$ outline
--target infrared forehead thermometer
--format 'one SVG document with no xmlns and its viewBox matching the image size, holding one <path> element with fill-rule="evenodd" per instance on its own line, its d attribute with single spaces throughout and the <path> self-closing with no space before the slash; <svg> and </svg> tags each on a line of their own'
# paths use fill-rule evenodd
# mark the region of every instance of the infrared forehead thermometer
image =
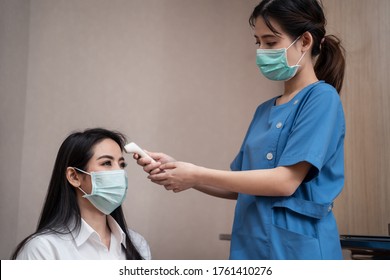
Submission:
<svg viewBox="0 0 390 280">
<path fill-rule="evenodd" d="M 141 157 L 147 158 L 151 160 L 153 162 L 155 162 L 156 161 L 152 158 L 142 149 L 136 144 L 133 142 L 132 142 L 125 145 L 124 148 L 127 153 L 135 153 L 139 155 Z"/>
</svg>

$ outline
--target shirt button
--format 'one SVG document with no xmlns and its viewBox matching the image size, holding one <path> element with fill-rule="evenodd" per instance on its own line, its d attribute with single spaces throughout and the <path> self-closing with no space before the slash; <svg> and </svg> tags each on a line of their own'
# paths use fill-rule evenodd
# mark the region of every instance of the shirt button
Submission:
<svg viewBox="0 0 390 280">
<path fill-rule="evenodd" d="M 276 128 L 280 129 L 282 127 L 282 123 L 280 122 L 279 122 L 276 124 Z"/>
<path fill-rule="evenodd" d="M 271 153 L 267 153 L 266 157 L 268 160 L 272 160 L 273 158 L 273 154 Z"/>
<path fill-rule="evenodd" d="M 299 101 L 300 100 L 295 100 L 293 104 L 296 105 Z"/>
</svg>

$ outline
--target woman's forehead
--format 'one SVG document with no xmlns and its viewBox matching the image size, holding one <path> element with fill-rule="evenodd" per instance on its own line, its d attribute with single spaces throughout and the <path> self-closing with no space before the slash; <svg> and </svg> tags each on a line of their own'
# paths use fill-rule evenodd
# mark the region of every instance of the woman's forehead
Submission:
<svg viewBox="0 0 390 280">
<path fill-rule="evenodd" d="M 282 37 L 286 36 L 284 31 L 276 20 L 269 18 L 269 22 L 272 27 L 276 32 L 276 35 L 275 33 L 266 23 L 263 17 L 258 17 L 255 22 L 255 35 L 260 38 L 267 37 L 275 36 L 278 37 Z"/>
<path fill-rule="evenodd" d="M 114 155 L 112 156 L 119 155 L 117 156 L 122 155 L 122 152 L 120 147 L 114 140 L 107 138 L 94 145 L 93 149 L 93 157 L 99 157 L 103 155 Z"/>
</svg>

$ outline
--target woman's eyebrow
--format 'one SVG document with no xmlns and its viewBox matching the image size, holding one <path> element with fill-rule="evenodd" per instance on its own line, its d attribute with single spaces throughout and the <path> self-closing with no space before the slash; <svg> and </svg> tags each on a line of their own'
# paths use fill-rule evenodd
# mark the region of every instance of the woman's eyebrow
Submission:
<svg viewBox="0 0 390 280">
<path fill-rule="evenodd" d="M 112 160 L 116 159 L 112 156 L 110 155 L 103 155 L 99 157 L 98 156 L 97 160 L 104 158 L 111 159 Z M 120 157 L 119 160 L 120 161 L 125 160 L 124 157 Z"/>
<path fill-rule="evenodd" d="M 269 39 L 269 38 L 273 39 L 278 36 L 276 36 L 272 34 L 266 34 L 264 35 L 263 36 L 262 34 L 261 39 L 265 40 L 263 39 Z M 260 39 L 259 36 L 255 35 L 253 36 L 258 40 Z"/>
<path fill-rule="evenodd" d="M 113 160 L 114 160 L 114 157 L 109 155 L 103 155 L 97 158 L 98 160 L 103 158 L 107 158 Z"/>
<path fill-rule="evenodd" d="M 273 34 L 266 34 L 261 36 L 262 39 L 273 38 L 278 37 Z"/>
</svg>

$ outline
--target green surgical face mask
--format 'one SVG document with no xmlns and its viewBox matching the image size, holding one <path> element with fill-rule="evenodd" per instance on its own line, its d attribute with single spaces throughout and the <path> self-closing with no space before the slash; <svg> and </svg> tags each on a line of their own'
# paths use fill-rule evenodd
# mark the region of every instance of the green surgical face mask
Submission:
<svg viewBox="0 0 390 280">
<path fill-rule="evenodd" d="M 257 55 L 256 62 L 262 74 L 267 78 L 271 80 L 280 81 L 286 81 L 290 79 L 295 76 L 300 65 L 298 65 L 304 56 L 306 52 L 304 53 L 295 65 L 291 66 L 288 65 L 287 56 L 287 50 L 301 37 L 298 37 L 290 46 L 286 48 L 276 49 L 257 49 Z"/>
<path fill-rule="evenodd" d="M 87 199 L 99 210 L 103 213 L 107 215 L 113 212 L 116 208 L 120 206 L 125 198 L 127 191 L 128 187 L 128 183 L 126 171 L 122 169 L 116 170 L 93 172 L 89 173 L 83 170 L 74 167 L 74 169 L 91 176 L 92 190 L 90 194 L 88 194 L 83 190 L 79 187 L 80 190 L 86 195 L 82 196 Z"/>
</svg>

